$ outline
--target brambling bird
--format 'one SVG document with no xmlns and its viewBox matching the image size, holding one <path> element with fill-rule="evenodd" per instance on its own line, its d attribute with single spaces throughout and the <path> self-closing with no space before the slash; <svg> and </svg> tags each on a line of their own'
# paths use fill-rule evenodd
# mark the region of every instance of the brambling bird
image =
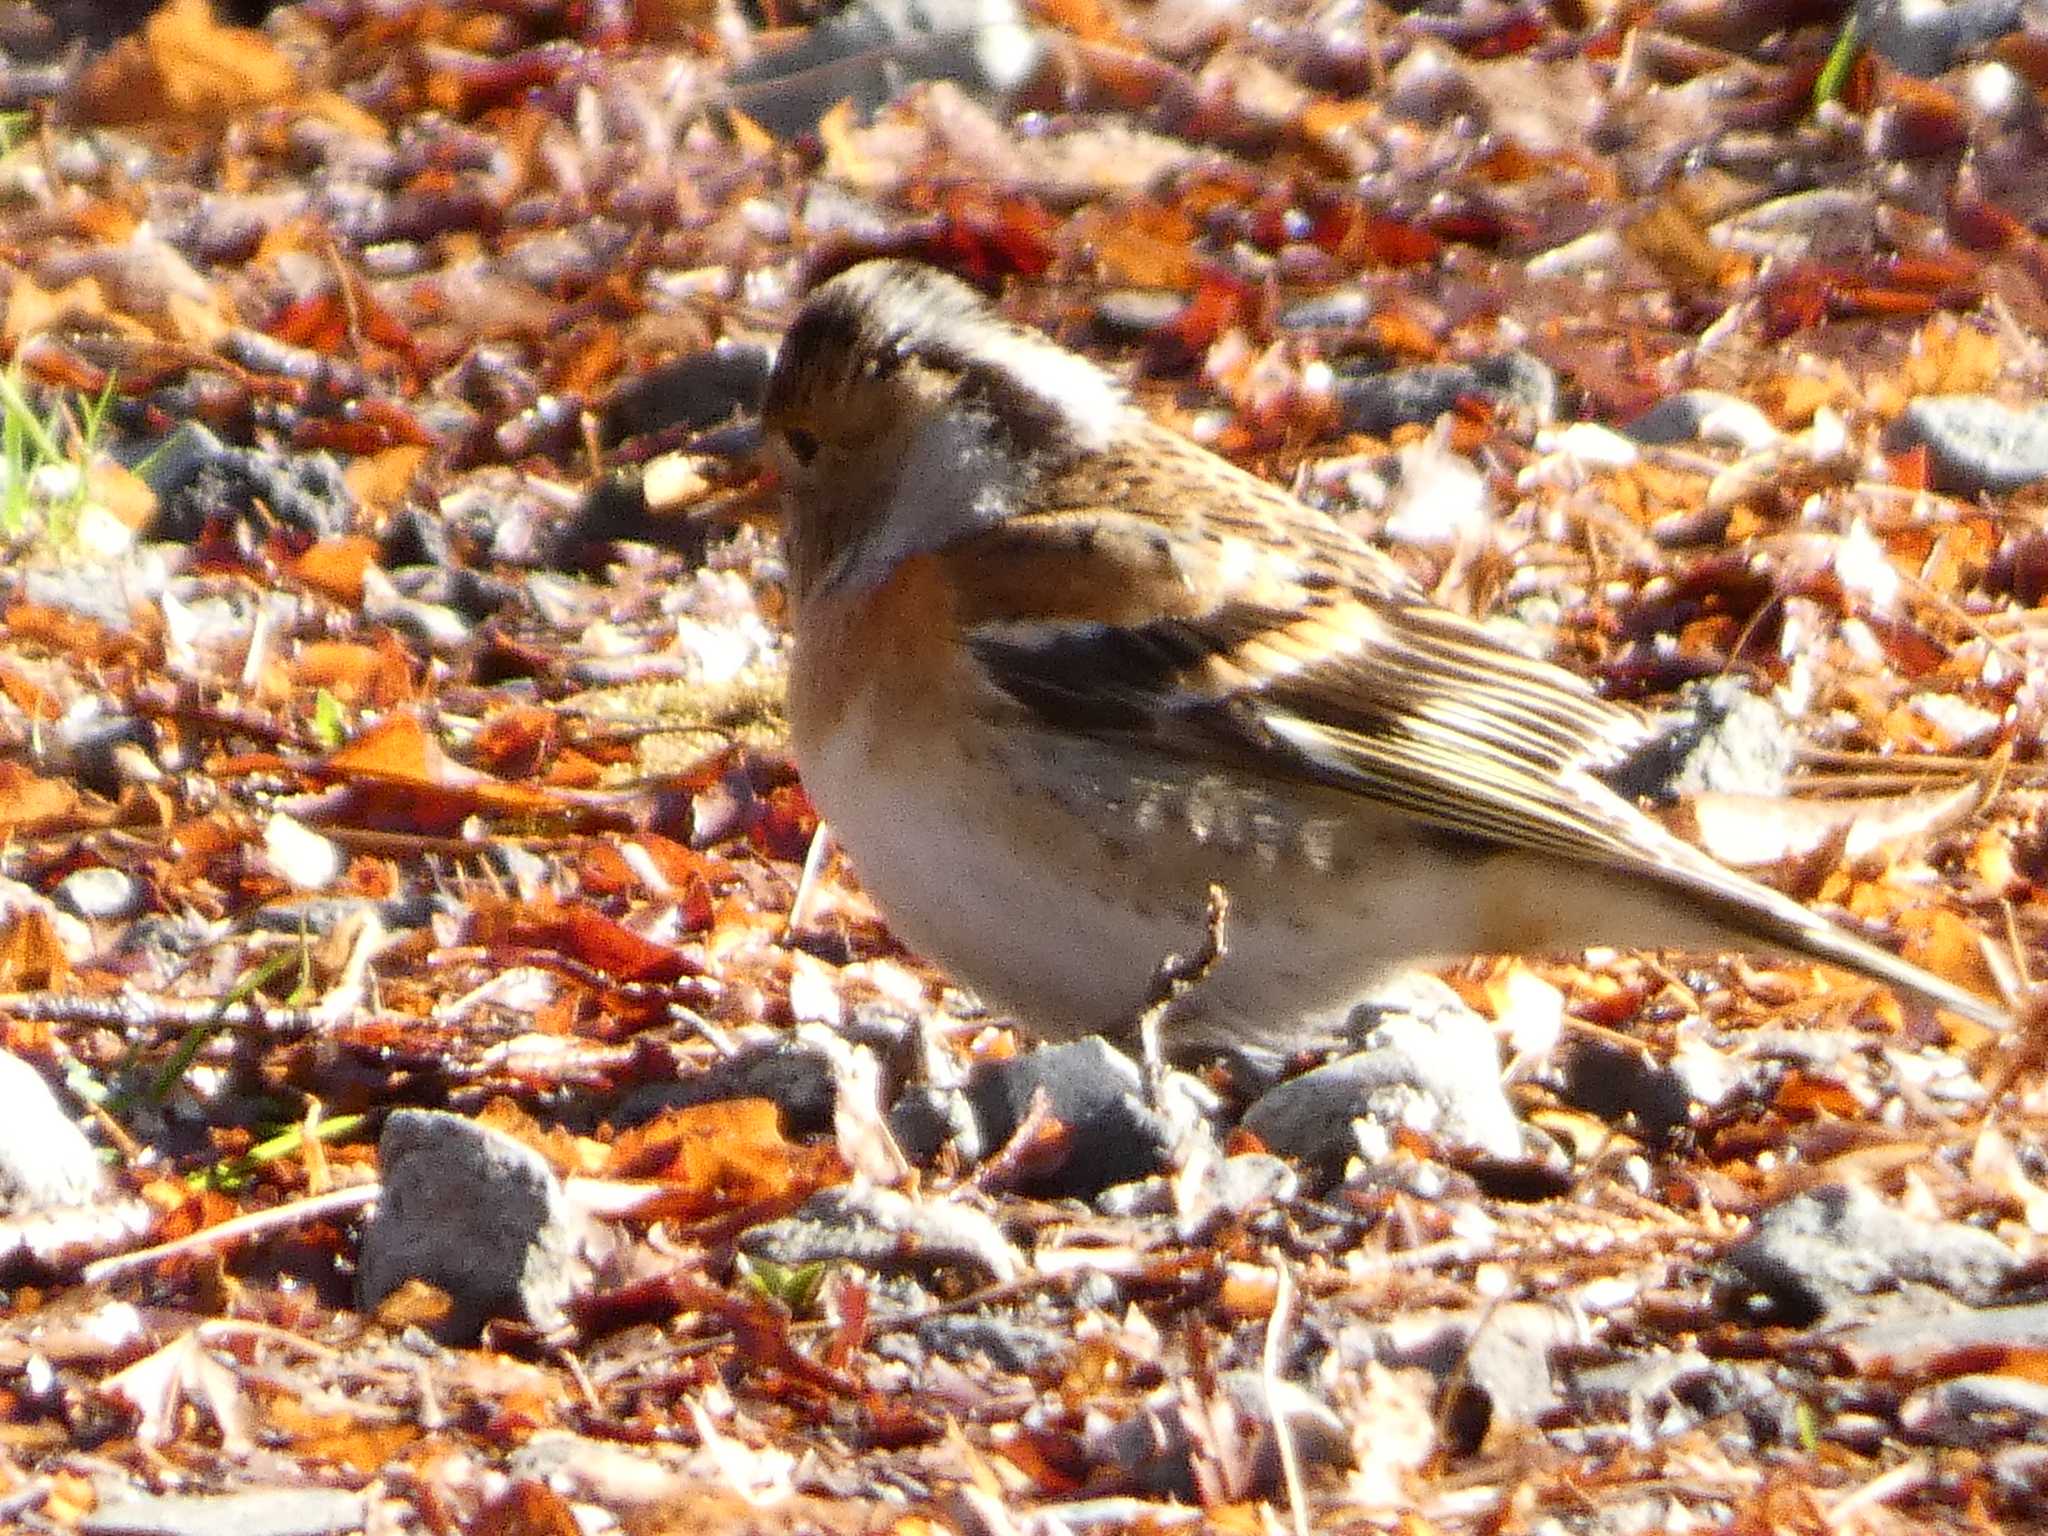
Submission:
<svg viewBox="0 0 2048 1536">
<path fill-rule="evenodd" d="M 2000 1010 L 1715 862 L 1610 785 L 1662 737 L 1657 721 L 1431 603 L 1396 564 L 1323 513 L 1147 419 L 1101 370 L 1040 334 L 1005 322 L 959 281 L 913 263 L 883 259 L 856 266 L 814 290 L 786 334 L 765 395 L 763 434 L 782 478 L 794 638 L 788 714 L 802 780 L 894 928 L 993 1005 L 1045 1036 L 1130 1032 L 1154 996 L 1162 960 L 1203 946 L 1212 882 L 1230 894 L 1224 956 L 1163 1025 L 1175 1055 L 1306 1042 L 1399 972 L 1484 952 L 1577 952 L 1590 946 L 1799 952 L 1860 973 L 1985 1024 L 2004 1025 Z"/>
</svg>

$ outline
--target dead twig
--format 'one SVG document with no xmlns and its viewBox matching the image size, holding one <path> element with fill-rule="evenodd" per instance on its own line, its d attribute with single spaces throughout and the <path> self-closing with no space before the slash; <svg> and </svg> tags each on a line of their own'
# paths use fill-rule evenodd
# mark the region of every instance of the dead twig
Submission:
<svg viewBox="0 0 2048 1536">
<path fill-rule="evenodd" d="M 1282 1481 L 1295 1536 L 1308 1536 L 1307 1496 L 1291 1422 L 1281 1395 L 1281 1364 L 1285 1340 L 1291 1328 L 1295 1291 L 1291 1268 L 1284 1255 L 1274 1253 L 1275 1294 L 1262 1345 L 1260 1373 L 1272 1433 L 1281 1464 Z"/>
<path fill-rule="evenodd" d="M 381 1193 L 381 1184 L 375 1183 L 336 1190 L 226 1221 L 173 1241 L 101 1260 L 85 1267 L 80 1279 L 92 1285 L 166 1260 L 206 1253 L 254 1237 L 338 1214 L 355 1211 L 374 1203 Z"/>
</svg>

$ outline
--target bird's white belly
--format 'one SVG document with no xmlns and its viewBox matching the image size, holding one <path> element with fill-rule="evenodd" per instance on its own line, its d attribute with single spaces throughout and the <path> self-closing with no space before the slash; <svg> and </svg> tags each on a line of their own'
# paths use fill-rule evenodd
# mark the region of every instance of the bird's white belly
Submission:
<svg viewBox="0 0 2048 1536">
<path fill-rule="evenodd" d="M 1072 861 L 1046 845 L 1049 835 L 1071 837 L 1078 828 L 1027 824 L 1018 800 L 989 793 L 986 779 L 956 752 L 932 746 L 923 754 L 871 749 L 866 722 L 850 721 L 803 764 L 806 785 L 867 890 L 878 900 L 894 931 L 996 1007 L 1014 1009 L 1047 1034 L 1077 1034 L 1132 1021 L 1145 1002 L 1151 976 L 1166 954 L 1200 944 L 1201 915 L 1188 926 L 1119 908 L 1060 875 Z"/>
<path fill-rule="evenodd" d="M 1326 1018 L 1408 965 L 1461 952 L 1459 937 L 1473 927 L 1471 875 L 1404 836 L 1379 843 L 1358 810 L 1316 833 L 1328 846 L 1323 863 L 1300 849 L 1262 857 L 1242 816 L 1189 825 L 1187 804 L 1147 807 L 1142 786 L 1116 781 L 1120 756 L 1084 742 L 1061 748 L 1052 771 L 1041 741 L 991 734 L 976 746 L 942 745 L 883 716 L 869 696 L 801 760 L 808 789 L 896 932 L 961 982 L 1047 1036 L 1130 1031 L 1153 996 L 1166 957 L 1196 953 L 1205 941 L 1208 885 L 1217 880 L 1231 895 L 1225 959 L 1177 1012 L 1171 1039 L 1184 1050 L 1296 1038 L 1303 1020 Z"/>
</svg>

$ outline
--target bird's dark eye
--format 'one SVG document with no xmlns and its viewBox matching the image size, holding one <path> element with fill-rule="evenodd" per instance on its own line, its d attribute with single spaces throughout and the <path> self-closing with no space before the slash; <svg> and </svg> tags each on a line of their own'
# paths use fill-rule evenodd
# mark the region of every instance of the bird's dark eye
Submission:
<svg viewBox="0 0 2048 1536">
<path fill-rule="evenodd" d="M 785 433 L 785 439 L 793 455 L 801 465 L 809 466 L 818 451 L 819 445 L 817 437 L 808 430 L 798 427 L 791 427 Z"/>
</svg>

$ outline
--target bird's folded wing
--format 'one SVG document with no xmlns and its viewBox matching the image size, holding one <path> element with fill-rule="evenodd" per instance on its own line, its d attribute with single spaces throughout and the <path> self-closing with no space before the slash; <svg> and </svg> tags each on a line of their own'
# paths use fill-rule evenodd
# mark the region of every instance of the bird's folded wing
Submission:
<svg viewBox="0 0 2048 1536">
<path fill-rule="evenodd" d="M 1511 651 L 1468 622 L 1417 601 L 1313 590 L 1265 571 L 1236 582 L 1169 583 L 1148 563 L 1119 564 L 1117 549 L 1098 541 L 1070 556 L 1094 566 L 1087 588 L 1116 594 L 1114 619 L 1069 612 L 1052 619 L 1003 602 L 967 613 L 966 638 L 994 686 L 1055 731 L 1140 741 L 1198 767 L 1231 764 L 1271 776 L 1340 787 L 1451 833 L 1597 863 L 1641 863 L 1640 837 L 1652 824 L 1592 777 L 1652 737 L 1653 729 L 1637 712 L 1600 699 L 1569 673 Z M 1013 523 L 976 555 L 998 570 L 1028 559 L 1044 578 L 1047 542 Z"/>
</svg>

